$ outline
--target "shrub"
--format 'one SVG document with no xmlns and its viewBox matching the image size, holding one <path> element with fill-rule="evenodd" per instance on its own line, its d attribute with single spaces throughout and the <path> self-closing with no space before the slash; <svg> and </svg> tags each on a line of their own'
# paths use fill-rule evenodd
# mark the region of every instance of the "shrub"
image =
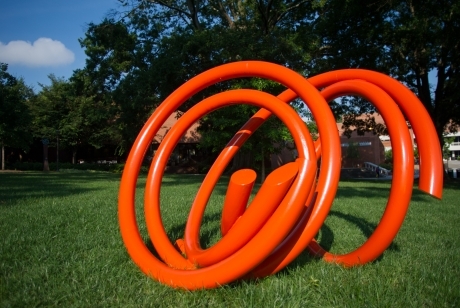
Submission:
<svg viewBox="0 0 460 308">
<path fill-rule="evenodd" d="M 66 170 L 80 170 L 85 171 L 89 170 L 94 171 L 101 171 L 119 173 L 123 172 L 124 164 L 105 164 L 87 163 L 81 164 L 63 163 L 59 163 L 59 169 Z M 31 171 L 43 171 L 43 163 L 39 162 L 18 162 L 14 163 L 6 163 L 6 169 L 10 170 Z M 50 171 L 57 171 L 57 166 L 55 162 L 51 162 L 49 165 Z M 146 171 L 145 169 L 140 171 Z"/>
<path fill-rule="evenodd" d="M 384 163 L 379 165 L 380 167 L 385 169 L 390 170 L 392 171 L 393 167 L 393 164 L 389 163 Z"/>
</svg>

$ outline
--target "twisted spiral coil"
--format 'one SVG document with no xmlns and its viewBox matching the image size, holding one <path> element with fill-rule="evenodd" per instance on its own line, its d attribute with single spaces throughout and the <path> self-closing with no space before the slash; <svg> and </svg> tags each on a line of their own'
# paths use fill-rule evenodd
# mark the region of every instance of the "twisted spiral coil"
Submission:
<svg viewBox="0 0 460 308">
<path fill-rule="evenodd" d="M 442 195 L 442 157 L 436 131 L 426 110 L 414 94 L 395 79 L 373 71 L 354 69 L 337 70 L 306 79 L 293 71 L 275 64 L 257 61 L 243 61 L 223 65 L 209 70 L 193 78 L 174 91 L 155 111 L 145 124 L 135 141 L 127 160 L 120 185 L 118 214 L 122 238 L 130 256 L 144 273 L 167 285 L 191 290 L 217 287 L 239 279 L 263 277 L 280 271 L 306 249 L 328 261 L 350 266 L 362 264 L 377 259 L 391 243 L 402 224 L 411 199 L 414 169 L 412 142 L 405 119 L 410 122 L 417 140 L 420 159 L 420 172 L 419 189 L 440 199 Z M 314 239 L 328 214 L 337 190 L 340 173 L 341 148 L 334 117 L 327 102 L 344 95 L 358 95 L 373 103 L 381 114 L 387 126 L 392 143 L 394 168 L 390 194 L 384 214 L 374 232 L 362 246 L 347 254 L 337 255 L 325 251 Z M 191 207 L 185 229 L 184 237 L 174 244 L 170 242 L 161 219 L 159 199 L 162 176 L 168 159 L 177 143 L 189 127 L 202 117 L 216 109 L 233 104 L 250 104 L 261 108 L 233 137 L 219 155 L 204 180 Z M 254 171 L 246 169 L 232 174 L 223 207 L 221 225 L 222 239 L 209 249 L 201 249 L 199 242 L 199 231 L 206 204 L 220 176 L 237 151 L 258 127 L 273 113 L 287 126 L 292 135 L 299 155 L 298 159 L 277 169 L 269 175 L 250 205 L 246 206 L 255 178 Z M 146 184 L 144 206 L 147 230 L 159 258 L 155 257 L 145 245 L 137 225 L 134 204 L 136 183 L 143 158 L 154 137 L 169 115 L 194 94 L 211 85 L 225 80 L 242 77 L 256 77 L 269 79 L 285 85 L 288 89 L 276 97 L 260 91 L 244 89 L 223 92 L 204 99 L 184 114 L 170 130 L 160 145 L 152 161 Z M 312 113 L 318 125 L 319 140 L 314 143 L 304 123 L 287 103 L 298 97 L 303 100 Z M 321 168 L 317 177 L 317 161 L 321 156 Z"/>
</svg>

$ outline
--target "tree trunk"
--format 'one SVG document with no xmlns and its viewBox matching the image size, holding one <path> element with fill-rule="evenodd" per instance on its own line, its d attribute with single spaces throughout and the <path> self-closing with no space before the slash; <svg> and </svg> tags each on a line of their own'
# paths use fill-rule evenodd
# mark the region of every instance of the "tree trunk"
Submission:
<svg viewBox="0 0 460 308">
<path fill-rule="evenodd" d="M 77 149 L 75 147 L 72 152 L 72 164 L 76 164 Z"/>
<path fill-rule="evenodd" d="M 266 175 L 265 164 L 264 154 L 264 150 L 262 149 L 261 169 L 261 184 L 263 184 L 265 180 Z"/>
<path fill-rule="evenodd" d="M 48 156 L 48 146 L 47 144 L 43 144 L 43 156 L 44 162 L 43 167 L 43 171 L 48 172 L 50 171 L 49 167 Z"/>
<path fill-rule="evenodd" d="M 250 168 L 251 166 L 252 160 L 252 156 L 250 152 L 239 152 L 234 156 L 232 164 L 231 173 L 232 173 L 243 168 Z"/>
<path fill-rule="evenodd" d="M 435 127 L 437 132 L 438 139 L 440 144 L 441 150 L 442 152 L 443 147 L 445 142 L 443 134 L 444 130 L 444 126 L 439 127 L 441 126 L 436 125 Z"/>
<path fill-rule="evenodd" d="M 2 169 L 0 170 L 5 170 L 4 155 L 4 145 L 2 141 L 2 149 L 1 153 L 2 151 L 1 156 L 2 156 L 1 159 Z"/>
</svg>

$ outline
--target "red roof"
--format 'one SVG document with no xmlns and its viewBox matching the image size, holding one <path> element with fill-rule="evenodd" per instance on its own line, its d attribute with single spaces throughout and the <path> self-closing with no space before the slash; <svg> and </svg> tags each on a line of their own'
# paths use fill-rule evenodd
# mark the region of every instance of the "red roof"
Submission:
<svg viewBox="0 0 460 308">
<path fill-rule="evenodd" d="M 166 135 L 170 129 L 178 120 L 178 113 L 174 111 L 163 124 L 156 135 L 153 141 L 155 143 L 160 143 Z M 201 137 L 196 128 L 200 125 L 196 122 L 189 128 L 184 136 L 180 139 L 179 143 L 198 143 Z"/>
</svg>

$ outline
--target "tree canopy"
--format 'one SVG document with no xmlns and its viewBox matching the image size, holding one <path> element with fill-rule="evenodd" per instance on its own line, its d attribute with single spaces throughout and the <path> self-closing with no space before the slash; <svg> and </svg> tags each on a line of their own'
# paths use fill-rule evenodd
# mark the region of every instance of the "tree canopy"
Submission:
<svg viewBox="0 0 460 308">
<path fill-rule="evenodd" d="M 32 137 L 29 130 L 29 126 L 31 119 L 29 111 L 26 104 L 28 100 L 33 97 L 33 92 L 31 88 L 25 85 L 23 79 L 18 79 L 7 73 L 8 65 L 4 63 L 0 63 L 0 142 L 2 146 L 9 146 L 28 150 Z"/>
<path fill-rule="evenodd" d="M 110 104 L 106 104 L 105 97 L 98 97 L 97 93 L 89 86 L 89 82 L 81 71 L 76 71 L 70 81 L 50 74 L 49 78 L 52 84 L 48 85 L 43 85 L 39 94 L 29 102 L 29 108 L 32 115 L 31 127 L 34 137 L 41 139 L 57 140 L 58 136 L 62 148 L 70 148 L 73 153 L 73 162 L 75 162 L 77 150 L 79 146 L 88 144 L 98 148 L 104 145 L 111 144 L 117 141 L 117 131 L 111 123 L 112 113 L 110 110 Z"/>
<path fill-rule="evenodd" d="M 326 1 L 324 6 L 318 11 L 318 24 L 316 30 L 322 37 L 321 45 L 327 51 L 319 63 L 324 69 L 339 68 L 369 68 L 386 73 L 402 82 L 414 91 L 422 102 L 432 118 L 442 145 L 442 136 L 446 129 L 457 130 L 460 120 L 460 97 L 457 90 L 460 79 L 459 63 L 460 65 L 458 34 L 460 30 L 460 2 L 448 0 L 436 1 L 410 0 L 388 1 L 382 0 L 365 3 L 357 0 L 348 1 Z M 369 107 L 356 100 L 349 105 L 354 114 L 372 111 Z M 349 119 L 353 123 L 354 116 Z"/>
<path fill-rule="evenodd" d="M 81 141 L 97 147 L 109 144 L 118 145 L 118 155 L 128 150 L 146 120 L 160 103 L 178 87 L 191 78 L 208 69 L 229 62 L 244 60 L 264 60 L 286 66 L 307 77 L 329 70 L 344 68 L 366 68 L 386 73 L 402 82 L 416 93 L 430 114 L 441 142 L 446 129 L 456 130 L 460 124 L 459 63 L 460 2 L 451 0 L 380 0 L 369 2 L 354 0 L 152 0 L 119 0 L 119 7 L 99 23 L 89 23 L 84 37 L 79 40 L 87 56 L 85 67 L 76 71 L 68 81 L 50 75 L 51 85 L 43 87 L 34 99 L 30 89 L 6 73 L 6 66 L 2 66 L 2 89 L 12 89 L 15 81 L 18 88 L 16 101 L 27 100 L 33 119 L 16 121 L 31 123 L 35 137 L 53 136 L 58 130 L 64 146 L 75 148 Z M 254 112 L 254 108 L 246 106 L 232 106 L 212 113 L 201 120 L 202 145 L 215 150 L 228 140 L 228 132 L 232 133 Z M 338 119 L 343 117 L 343 127 L 361 132 L 372 130 L 375 134 L 385 134 L 385 127 L 377 125 L 371 116 L 364 120 L 356 116 L 376 112 L 374 107 L 362 99 L 348 97 L 330 104 Z M 267 80 L 242 78 L 218 83 L 194 95 L 178 111 L 184 112 L 207 96 L 230 89 L 249 88 L 265 91 L 275 95 L 284 90 L 284 86 Z M 269 153 L 277 150 L 272 146 L 289 138 L 278 119 L 270 119 L 260 132 L 251 138 L 246 147 L 252 153 Z M 6 136 L 12 133 L 11 126 L 2 122 L 0 137 L 6 143 L 21 139 Z M 294 101 L 293 107 L 299 108 L 299 101 Z"/>
<path fill-rule="evenodd" d="M 460 120 L 459 94 L 455 90 L 459 81 L 458 39 L 460 5 L 455 1 L 424 1 L 410 0 L 388 1 L 382 0 L 365 4 L 357 0 L 342 1 L 334 0 L 261 1 L 219 0 L 198 1 L 186 0 L 119 0 L 121 8 L 99 24 L 90 24 L 86 37 L 80 41 L 88 56 L 86 68 L 92 76 L 108 89 L 113 87 L 120 106 L 120 119 L 129 119 L 135 114 L 140 123 L 168 95 L 181 84 L 201 72 L 214 66 L 233 61 L 258 59 L 285 65 L 308 77 L 327 70 L 343 68 L 367 68 L 387 73 L 404 83 L 418 95 L 433 119 L 440 139 L 446 128 L 455 129 Z M 366 122 L 357 119 L 357 115 L 374 112 L 375 108 L 363 100 L 346 98 L 332 106 L 337 115 L 346 115 L 344 124 L 348 128 L 357 127 L 366 132 L 374 123 L 371 118 Z M 183 112 L 203 97 L 214 92 L 248 84 L 237 80 L 234 84 L 222 83 L 193 98 L 182 107 Z M 128 143 L 133 140 L 130 133 L 124 138 Z M 385 129 L 381 127 L 375 133 L 380 134 L 385 133 Z M 120 100 L 130 100 L 128 107 Z M 139 128 L 139 124 L 126 126 Z M 268 87 L 261 90 L 274 90 Z"/>
</svg>

